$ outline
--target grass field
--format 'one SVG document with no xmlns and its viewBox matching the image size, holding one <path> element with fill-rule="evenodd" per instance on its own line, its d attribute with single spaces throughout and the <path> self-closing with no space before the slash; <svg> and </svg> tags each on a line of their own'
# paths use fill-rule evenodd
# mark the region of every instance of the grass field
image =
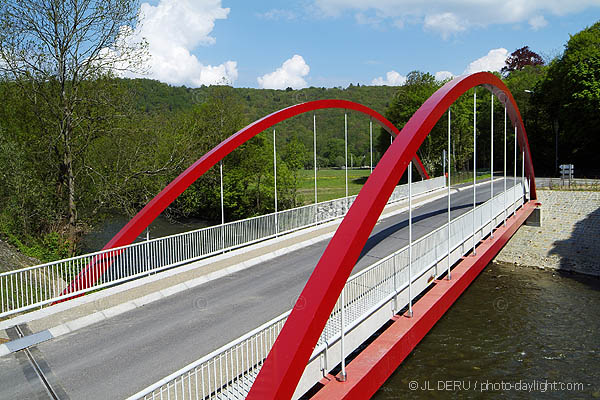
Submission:
<svg viewBox="0 0 600 400">
<path fill-rule="evenodd" d="M 451 185 L 455 185 L 465 183 L 472 183 L 473 179 L 473 171 L 460 171 L 458 172 L 453 172 L 451 175 Z M 482 180 L 487 179 L 491 177 L 491 173 L 479 173 L 478 171 L 477 178 L 478 182 Z"/>
<path fill-rule="evenodd" d="M 345 197 L 345 171 L 342 169 L 319 169 L 317 172 L 318 202 Z M 312 204 L 314 201 L 314 170 L 301 170 L 299 174 L 300 178 L 300 185 L 298 191 L 302 198 L 304 204 Z M 353 169 L 348 171 L 348 194 L 353 195 L 358 194 L 370 174 L 370 169 Z M 452 185 L 471 182 L 473 177 L 472 172 L 467 171 L 456 172 L 452 174 Z M 479 172 L 477 178 L 478 181 L 488 178 L 492 175 Z"/>
<path fill-rule="evenodd" d="M 317 194 L 319 202 L 345 197 L 345 171 L 342 169 L 321 169 L 317 171 Z M 300 170 L 300 185 L 298 191 L 302 197 L 305 204 L 310 204 L 314 202 L 314 170 Z M 348 195 L 354 195 L 358 193 L 366 181 L 370 173 L 370 169 L 348 169 Z"/>
</svg>

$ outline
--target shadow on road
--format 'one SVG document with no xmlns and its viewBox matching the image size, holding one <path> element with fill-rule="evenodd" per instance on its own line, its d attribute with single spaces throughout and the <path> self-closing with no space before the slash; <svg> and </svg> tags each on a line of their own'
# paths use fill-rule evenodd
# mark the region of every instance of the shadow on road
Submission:
<svg viewBox="0 0 600 400">
<path fill-rule="evenodd" d="M 408 225 L 408 219 L 407 219 L 390 226 L 382 230 L 369 238 L 362 251 L 357 261 L 359 261 L 371 250 L 384 240 L 390 236 L 407 227 Z M 417 223 L 421 221 L 438 215 L 447 213 L 447 209 L 442 209 L 413 217 L 413 223 Z M 472 203 L 464 205 L 451 207 L 451 211 L 454 211 L 473 207 Z M 484 203 L 483 201 L 475 204 L 478 206 Z M 432 231 L 437 228 L 431 228 Z"/>
</svg>

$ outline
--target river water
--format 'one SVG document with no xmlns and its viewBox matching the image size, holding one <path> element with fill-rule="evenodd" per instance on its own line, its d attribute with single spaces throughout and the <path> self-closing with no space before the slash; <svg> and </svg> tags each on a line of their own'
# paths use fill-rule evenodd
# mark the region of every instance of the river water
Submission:
<svg viewBox="0 0 600 400">
<path fill-rule="evenodd" d="M 490 264 L 441 319 L 374 396 L 376 400 L 393 399 L 505 398 L 514 399 L 547 398 L 552 399 L 579 398 L 583 399 L 600 398 L 600 279 L 522 267 Z"/>
<path fill-rule="evenodd" d="M 115 215 L 108 219 L 96 229 L 84 235 L 81 242 L 81 253 L 89 253 L 98 251 L 119 232 L 119 230 L 129 222 L 130 218 L 123 216 Z M 200 219 L 188 218 L 182 221 L 172 221 L 160 214 L 153 222 L 150 226 L 150 238 L 162 237 L 193 230 L 202 228 L 211 225 L 211 223 Z M 135 240 L 135 242 L 141 241 L 146 239 L 146 231 Z"/>
</svg>

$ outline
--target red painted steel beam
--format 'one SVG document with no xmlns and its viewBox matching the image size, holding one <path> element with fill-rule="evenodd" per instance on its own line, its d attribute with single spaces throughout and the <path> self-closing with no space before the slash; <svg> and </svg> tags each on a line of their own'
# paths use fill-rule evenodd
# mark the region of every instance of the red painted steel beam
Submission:
<svg viewBox="0 0 600 400">
<path fill-rule="evenodd" d="M 368 399 L 379 389 L 435 324 L 501 249 L 535 209 L 537 203 L 530 201 L 512 217 L 508 219 L 506 227 L 500 227 L 495 232 L 494 238 L 489 238 L 477 247 L 477 255 L 464 258 L 452 271 L 452 280 L 440 280 L 417 302 L 413 306 L 413 318 L 401 316 L 353 360 L 347 367 L 347 382 L 339 382 L 333 378 L 311 399 L 315 400 L 346 399 Z"/>
<path fill-rule="evenodd" d="M 363 105 L 345 100 L 318 100 L 295 105 L 273 113 L 258 120 L 242 129 L 222 142 L 189 167 L 159 193 L 104 246 L 103 250 L 124 246 L 130 244 L 180 195 L 194 182 L 207 171 L 234 150 L 259 133 L 281 122 L 298 115 L 313 111 L 325 109 L 341 109 L 354 111 L 367 115 L 393 135 L 397 135 L 401 132 L 389 121 L 379 113 Z M 105 273 L 112 262 L 103 255 L 102 260 L 95 258 L 83 269 L 64 291 L 62 295 L 89 288 Z M 413 158 L 420 174 L 425 180 L 430 178 L 416 153 Z"/>
<path fill-rule="evenodd" d="M 457 98 L 472 88 L 482 85 L 495 94 L 507 108 L 507 113 L 519 132 L 519 142 L 526 153 L 526 175 L 531 178 L 531 196 L 535 199 L 535 185 L 529 148 L 524 128 L 517 105 L 509 90 L 500 79 L 491 73 L 483 72 L 465 76 L 458 77 L 447 83 L 430 97 L 411 118 L 386 152 L 361 190 L 327 247 L 299 297 L 303 307 L 294 307 L 249 392 L 248 399 L 261 400 L 271 399 L 276 400 L 291 398 L 334 306 L 369 236 L 394 188 L 423 141 L 440 118 Z"/>
</svg>

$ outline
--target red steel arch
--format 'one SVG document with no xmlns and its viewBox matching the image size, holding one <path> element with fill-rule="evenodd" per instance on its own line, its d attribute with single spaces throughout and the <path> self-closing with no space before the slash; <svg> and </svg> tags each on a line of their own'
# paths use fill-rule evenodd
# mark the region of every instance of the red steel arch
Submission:
<svg viewBox="0 0 600 400">
<path fill-rule="evenodd" d="M 189 167 L 168 185 L 156 196 L 113 237 L 103 248 L 103 250 L 129 245 L 180 195 L 195 181 L 213 166 L 238 147 L 259 133 L 289 118 L 308 112 L 324 109 L 340 109 L 356 111 L 370 117 L 390 133 L 397 136 L 400 132 L 394 125 L 379 113 L 363 105 L 345 100 L 317 100 L 288 107 L 264 117 L 245 127 L 222 142 Z M 63 294 L 67 294 L 86 289 L 92 285 L 101 277 L 111 264 L 110 257 L 99 256 L 87 265 L 70 284 Z M 414 160 L 419 172 L 424 179 L 430 179 L 419 158 L 415 153 Z"/>
<path fill-rule="evenodd" d="M 513 125 L 517 127 L 520 148 L 525 151 L 525 172 L 531 182 L 531 198 L 536 199 L 534 172 L 526 134 L 519 110 L 511 93 L 501 80 L 491 73 L 483 72 L 465 76 L 458 77 L 447 83 L 430 97 L 411 118 L 373 171 L 328 245 L 299 297 L 303 305 L 294 307 L 258 375 L 247 398 L 258 400 L 291 398 L 334 306 L 369 236 L 394 188 L 421 144 L 439 119 L 456 99 L 470 89 L 481 85 L 496 95 L 505 106 Z"/>
</svg>

